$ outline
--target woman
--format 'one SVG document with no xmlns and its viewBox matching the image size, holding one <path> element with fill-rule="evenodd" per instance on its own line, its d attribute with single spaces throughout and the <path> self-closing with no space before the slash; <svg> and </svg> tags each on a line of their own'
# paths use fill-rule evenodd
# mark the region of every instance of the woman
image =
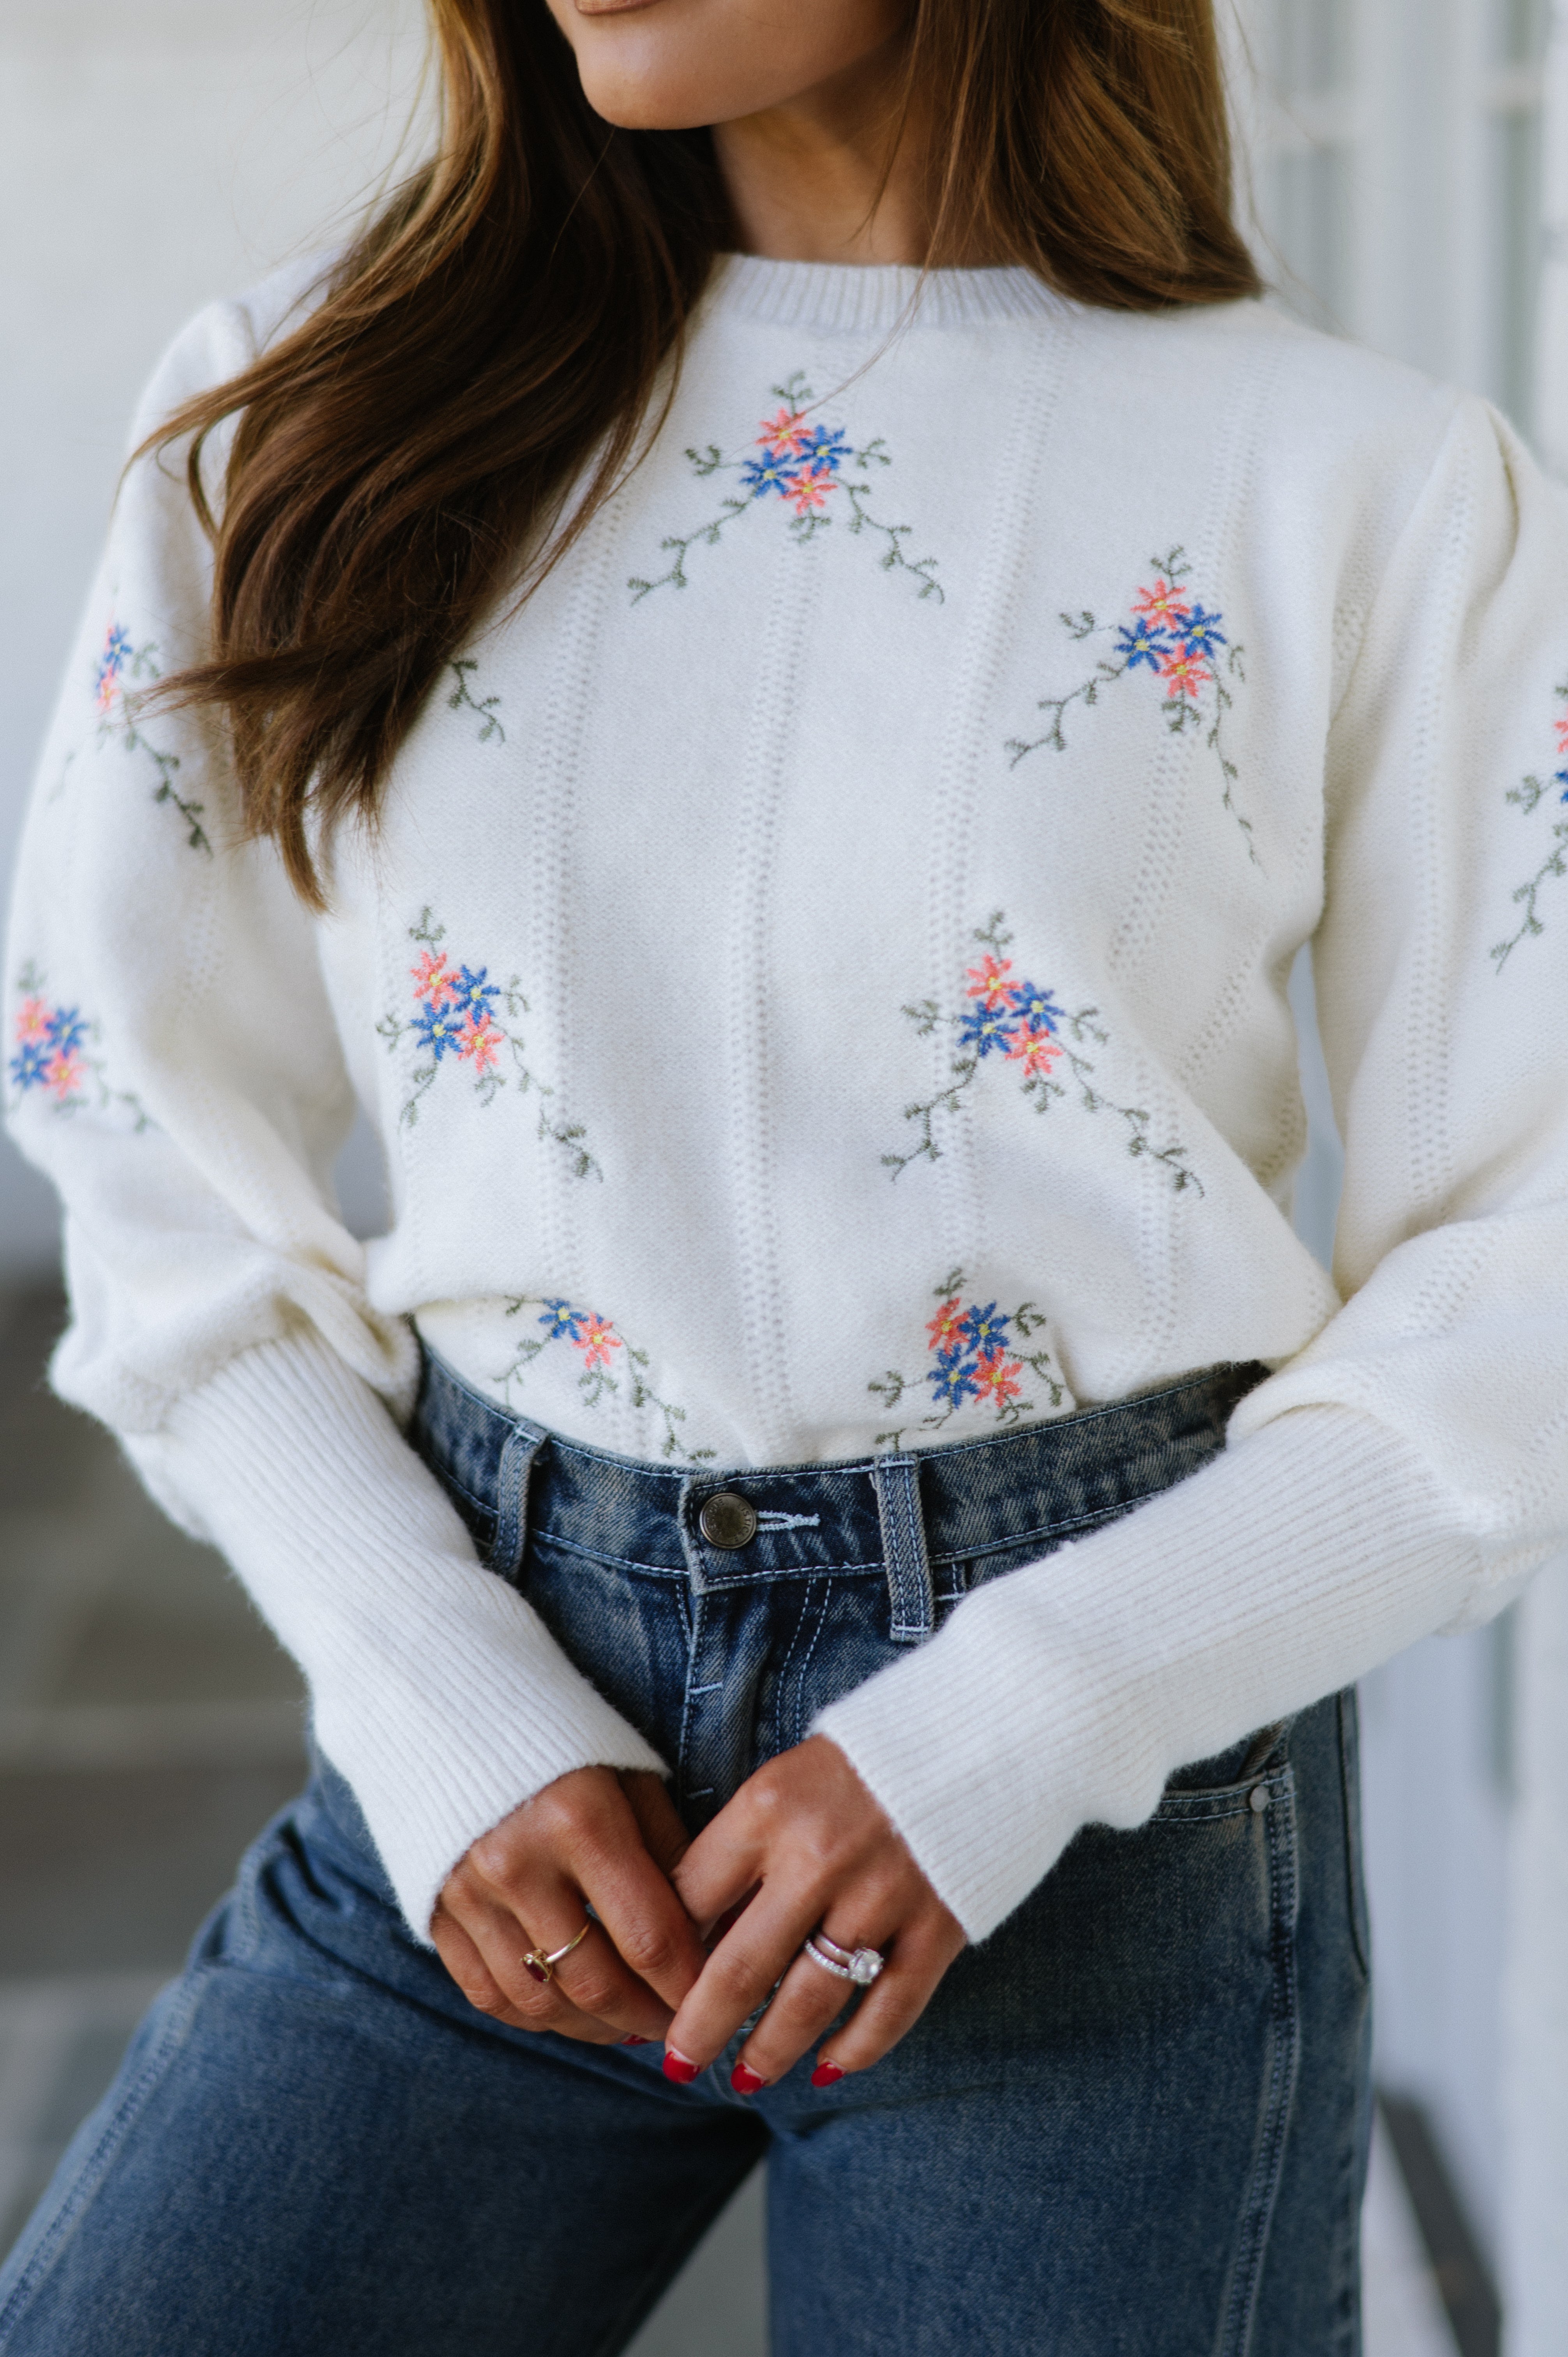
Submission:
<svg viewBox="0 0 1568 2357">
<path fill-rule="evenodd" d="M 220 1543 L 311 1679 L 318 1768 L 308 1792 L 260 1838 L 0 2277 L 4 2352 L 618 2350 L 735 2186 L 768 2151 L 776 2349 L 1330 2352 L 1356 2347 L 1368 2018 L 1350 1680 L 1422 1633 L 1493 1612 L 1568 1529 L 1563 1048 L 1531 1018 L 1568 972 L 1558 879 L 1568 563 L 1562 502 L 1490 412 L 1265 311 L 1229 209 L 1223 102 L 1208 0 L 434 0 L 446 105 L 441 151 L 345 254 L 202 315 L 156 376 L 33 811 L 13 938 L 15 1127 L 68 1199 L 72 1316 L 55 1381 L 113 1426 L 174 1515 Z M 1335 1292 L 1287 1224 L 1303 1125 L 1284 975 L 1309 938 L 1348 1166 Z M 357 1098 L 378 1125 L 392 1177 L 392 1232 L 362 1251 L 336 1217 L 329 1173 Z"/>
</svg>

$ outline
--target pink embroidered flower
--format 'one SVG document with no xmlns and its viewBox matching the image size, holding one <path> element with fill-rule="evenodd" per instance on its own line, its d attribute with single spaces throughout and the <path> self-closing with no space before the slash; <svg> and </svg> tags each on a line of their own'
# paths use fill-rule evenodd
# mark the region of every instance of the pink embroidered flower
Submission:
<svg viewBox="0 0 1568 2357">
<path fill-rule="evenodd" d="M 789 496 L 797 514 L 803 515 L 819 511 L 824 506 L 827 493 L 835 488 L 836 479 L 832 471 L 826 467 L 815 467 L 799 471 L 789 484 Z"/>
<path fill-rule="evenodd" d="M 1133 605 L 1134 613 L 1177 633 L 1191 613 L 1191 600 L 1179 586 L 1162 577 L 1157 578 L 1154 587 L 1141 590 Z"/>
<path fill-rule="evenodd" d="M 942 1304 L 937 1315 L 928 1325 L 930 1350 L 940 1354 L 947 1354 L 963 1346 L 962 1326 L 963 1313 L 961 1297 L 956 1296 Z"/>
<path fill-rule="evenodd" d="M 1568 756 L 1568 716 L 1555 721 L 1554 726 L 1557 740 L 1557 749 L 1560 756 Z"/>
<path fill-rule="evenodd" d="M 46 1084 L 59 1102 L 66 1102 L 76 1095 L 83 1076 L 83 1061 L 80 1051 L 72 1049 L 55 1052 L 45 1067 L 44 1078 Z"/>
<path fill-rule="evenodd" d="M 477 1071 L 482 1075 L 489 1071 L 496 1062 L 504 1034 L 492 1021 L 488 1012 L 466 1017 L 458 1032 L 456 1044 L 459 1056 L 473 1064 Z"/>
<path fill-rule="evenodd" d="M 1179 701 L 1184 695 L 1197 703 L 1204 687 L 1210 683 L 1214 673 L 1197 653 L 1185 647 L 1174 651 L 1161 661 L 1158 675 L 1166 683 L 1167 701 Z"/>
<path fill-rule="evenodd" d="M 1006 1053 L 1009 1060 L 1018 1060 L 1028 1079 L 1043 1078 L 1048 1075 L 1055 1060 L 1061 1053 L 1060 1044 L 1045 1028 L 1037 1027 L 1015 1030 L 1007 1046 Z"/>
<path fill-rule="evenodd" d="M 1013 971 L 1012 960 L 1000 960 L 988 953 L 977 966 L 968 969 L 966 974 L 967 996 L 983 1002 L 989 1011 L 1010 1004 L 1015 985 L 1007 979 Z"/>
<path fill-rule="evenodd" d="M 609 1366 L 612 1353 L 625 1346 L 612 1325 L 596 1313 L 585 1313 L 579 1332 L 574 1337 L 575 1346 L 583 1355 L 585 1368 L 590 1371 Z"/>
<path fill-rule="evenodd" d="M 426 950 L 411 971 L 416 996 L 438 1010 L 456 994 L 456 977 L 449 968 L 446 953 Z"/>
<path fill-rule="evenodd" d="M 37 996 L 29 996 L 22 1000 L 18 1007 L 16 1021 L 16 1037 L 18 1044 L 48 1038 L 52 1028 L 53 1012 L 45 999 Z"/>
<path fill-rule="evenodd" d="M 763 423 L 756 437 L 758 445 L 770 446 L 790 457 L 798 456 L 810 430 L 803 413 L 792 410 L 787 406 L 780 409 L 775 417 Z"/>
<path fill-rule="evenodd" d="M 1022 1362 L 1008 1358 L 1004 1351 L 998 1348 L 980 1354 L 972 1372 L 981 1397 L 990 1400 L 998 1409 L 1017 1400 L 1020 1395 L 1022 1370 Z"/>
</svg>

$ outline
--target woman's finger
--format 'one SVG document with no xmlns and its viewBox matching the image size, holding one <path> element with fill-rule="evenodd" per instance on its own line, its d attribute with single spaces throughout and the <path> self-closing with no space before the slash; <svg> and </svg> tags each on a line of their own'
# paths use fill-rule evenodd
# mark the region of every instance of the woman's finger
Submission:
<svg viewBox="0 0 1568 2357">
<path fill-rule="evenodd" d="M 757 2026 L 741 2051 L 736 2066 L 735 2083 L 742 2093 L 753 2093 L 781 2079 L 828 2030 L 857 1993 L 855 1986 L 799 1951 L 772 1996 Z M 843 1946 L 865 1945 L 897 1951 L 895 1932 L 886 1930 L 880 1936 L 841 1942 Z M 884 1977 L 894 1969 L 889 1963 Z"/>
<path fill-rule="evenodd" d="M 966 1943 L 961 1929 L 945 1910 L 935 1916 L 906 1926 L 899 1934 L 886 1968 L 865 1995 L 851 2019 L 819 2049 L 817 2070 L 846 2074 L 867 2069 L 881 2059 L 917 2024 L 944 1975 Z"/>
<path fill-rule="evenodd" d="M 692 1844 L 692 1837 L 676 1808 L 665 1780 L 651 1770 L 628 1770 L 620 1772 L 619 1781 L 647 1850 L 662 1874 L 671 1877 Z"/>
<path fill-rule="evenodd" d="M 651 2040 L 661 2036 L 671 2010 L 618 1960 L 602 1931 L 588 1920 L 580 1896 L 557 1878 L 540 1882 L 524 1900 L 526 1918 L 458 1875 L 449 1881 L 442 1903 L 467 1933 L 520 2027 L 601 2042 L 633 2033 Z M 582 1943 L 553 1966 L 542 1960 L 567 1946 L 581 1931 Z"/>
<path fill-rule="evenodd" d="M 690 1844 L 670 1877 L 680 1900 L 694 1925 L 709 1930 L 742 1903 L 761 1879 L 767 1854 L 766 1829 L 751 1822 L 752 1788 L 749 1782 Z"/>
<path fill-rule="evenodd" d="M 438 1903 L 430 1924 L 431 1938 L 446 1968 L 468 2003 L 480 2012 L 496 2018 L 510 2020 L 512 2008 L 467 1932 L 446 1908 L 444 1903 Z"/>
<path fill-rule="evenodd" d="M 707 1957 L 695 1927 L 668 1878 L 639 1839 L 610 1847 L 585 1845 L 577 1857 L 580 1887 L 618 1956 L 660 2003 L 660 2029 L 695 1985 Z"/>
<path fill-rule="evenodd" d="M 787 1972 L 816 1919 L 816 1904 L 809 1890 L 791 1891 L 780 1879 L 767 1883 L 711 1953 L 700 1978 L 675 2015 L 666 2034 L 666 2044 L 679 2063 L 705 2069 L 754 2011 L 766 2003 Z M 821 2018 L 820 2028 L 832 2018 L 835 2007 Z"/>
<path fill-rule="evenodd" d="M 650 1854 L 630 1800 L 617 1779 L 607 1774 L 585 1786 L 573 1777 L 547 1789 L 468 1853 L 486 1898 L 508 1910 L 530 1933 L 522 1947 L 543 1943 L 542 1925 L 560 1932 L 553 1945 L 562 1946 L 582 1924 L 589 1903 L 630 1974 L 646 1983 L 659 2009 L 650 2017 L 645 2005 L 626 2029 L 656 2037 L 699 1975 L 706 1957 L 695 1929 L 669 1880 Z M 588 1986 L 580 1968 L 569 1979 L 574 1990 Z M 644 2026 L 651 2017 L 660 2027 L 650 2031 Z"/>
<path fill-rule="evenodd" d="M 461 1918 L 444 1899 L 432 1920 L 431 1936 L 445 1964 L 466 1997 L 482 2014 L 534 2034 L 548 2030 L 593 2043 L 612 2043 L 616 2033 L 610 2027 L 580 2013 L 563 1992 L 549 1985 L 541 1986 L 516 1969 L 521 1961 L 515 1923 L 499 1910 L 483 1910 L 461 1904 Z"/>
</svg>

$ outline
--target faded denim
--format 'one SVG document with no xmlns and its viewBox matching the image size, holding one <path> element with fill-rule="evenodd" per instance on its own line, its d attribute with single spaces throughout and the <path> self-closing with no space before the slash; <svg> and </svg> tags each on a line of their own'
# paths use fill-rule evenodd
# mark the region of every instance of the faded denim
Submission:
<svg viewBox="0 0 1568 2357">
<path fill-rule="evenodd" d="M 875 2069 L 818 2092 L 806 2061 L 750 2103 L 727 2088 L 732 2052 L 689 2090 L 662 2079 L 659 2050 L 596 2050 L 483 2019 L 402 1927 L 352 1794 L 328 1762 L 253 1846 L 177 1982 L 155 2004 L 106 2099 L 79 2135 L 0 2279 L 3 2357 L 606 2357 L 623 2347 L 741 2179 L 767 2155 L 775 2357 L 1354 2357 L 1359 2347 L 1358 2224 L 1369 2130 L 1367 1932 L 1359 1870 L 1354 1696 L 1342 1695 L 1174 1779 L 1154 1819 L 1133 1834 L 1086 1828 L 1026 1905 L 984 1944 L 960 1956 L 918 2028 Z M 963 1595 L 1192 1472 L 1221 1447 L 1226 1415 L 1261 1369 L 1221 1370 L 1136 1402 L 910 1459 L 722 1474 L 639 1465 L 566 1444 L 504 1415 L 431 1362 L 413 1433 L 495 1570 L 525 1591 L 572 1654 L 673 1765 L 687 1821 L 704 1823 L 760 1760 L 800 1739 L 817 1710 L 938 1626 Z M 696 1516 L 715 1489 L 738 1489 L 761 1516 L 755 1540 L 727 1554 L 706 1545 Z"/>
</svg>

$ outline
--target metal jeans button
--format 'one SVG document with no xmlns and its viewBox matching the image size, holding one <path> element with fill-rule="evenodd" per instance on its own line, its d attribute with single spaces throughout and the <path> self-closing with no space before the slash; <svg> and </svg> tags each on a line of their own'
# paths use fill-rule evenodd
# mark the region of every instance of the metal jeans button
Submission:
<svg viewBox="0 0 1568 2357">
<path fill-rule="evenodd" d="M 699 1525 L 703 1537 L 715 1548 L 729 1551 L 745 1547 L 756 1534 L 758 1516 L 747 1500 L 735 1491 L 722 1491 L 708 1498 L 699 1512 Z"/>
</svg>

